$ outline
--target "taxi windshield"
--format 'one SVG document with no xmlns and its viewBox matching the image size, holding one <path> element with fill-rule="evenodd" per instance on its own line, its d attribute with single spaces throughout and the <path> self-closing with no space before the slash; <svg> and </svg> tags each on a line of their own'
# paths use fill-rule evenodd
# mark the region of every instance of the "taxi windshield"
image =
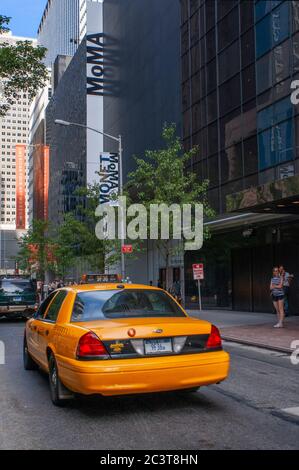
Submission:
<svg viewBox="0 0 299 470">
<path fill-rule="evenodd" d="M 184 317 L 185 315 L 183 311 L 170 296 L 162 291 L 133 289 L 122 289 L 124 290 L 96 291 L 90 291 L 77 294 L 72 314 L 72 322 L 80 322 L 109 319 L 132 318 L 161 317 Z"/>
</svg>

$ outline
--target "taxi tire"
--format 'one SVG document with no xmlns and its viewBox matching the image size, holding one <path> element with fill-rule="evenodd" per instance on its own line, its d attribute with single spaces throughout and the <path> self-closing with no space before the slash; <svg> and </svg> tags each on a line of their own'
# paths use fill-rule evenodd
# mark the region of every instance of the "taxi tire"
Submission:
<svg viewBox="0 0 299 470">
<path fill-rule="evenodd" d="M 57 363 L 53 354 L 49 355 L 49 379 L 50 391 L 52 403 L 56 406 L 61 407 L 66 405 L 71 397 L 72 397 L 67 390 L 63 385 L 59 379 Z M 62 394 L 65 390 L 66 394 Z"/>
<path fill-rule="evenodd" d="M 24 335 L 23 350 L 23 359 L 24 369 L 28 371 L 37 370 L 38 368 L 38 366 L 34 360 L 33 360 L 28 351 L 27 342 L 26 338 Z"/>
</svg>

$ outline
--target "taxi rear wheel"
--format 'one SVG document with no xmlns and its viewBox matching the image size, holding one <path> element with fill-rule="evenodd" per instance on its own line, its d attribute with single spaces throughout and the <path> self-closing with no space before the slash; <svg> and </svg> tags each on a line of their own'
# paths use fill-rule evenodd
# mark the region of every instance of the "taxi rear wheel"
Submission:
<svg viewBox="0 0 299 470">
<path fill-rule="evenodd" d="M 28 349 L 26 337 L 24 335 L 23 352 L 23 359 L 24 369 L 29 371 L 38 369 L 38 366 L 34 361 L 30 355 Z"/>
<path fill-rule="evenodd" d="M 69 400 L 73 398 L 73 394 L 68 390 L 64 386 L 59 379 L 57 363 L 53 354 L 51 354 L 49 358 L 49 379 L 51 399 L 55 406 L 64 406 Z"/>
</svg>

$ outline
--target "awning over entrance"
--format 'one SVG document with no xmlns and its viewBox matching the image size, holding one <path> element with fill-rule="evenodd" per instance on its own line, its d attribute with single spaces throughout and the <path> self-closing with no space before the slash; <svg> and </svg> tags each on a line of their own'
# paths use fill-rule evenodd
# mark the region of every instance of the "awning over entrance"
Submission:
<svg viewBox="0 0 299 470">
<path fill-rule="evenodd" d="M 275 181 L 259 186 L 250 188 L 246 190 L 226 196 L 226 206 L 227 212 L 246 212 L 265 213 L 288 214 L 299 214 L 299 175 Z"/>
</svg>

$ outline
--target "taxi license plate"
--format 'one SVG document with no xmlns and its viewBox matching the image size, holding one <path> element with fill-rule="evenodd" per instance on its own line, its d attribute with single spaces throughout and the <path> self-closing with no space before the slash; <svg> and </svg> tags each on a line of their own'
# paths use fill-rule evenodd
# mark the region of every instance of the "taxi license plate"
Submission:
<svg viewBox="0 0 299 470">
<path fill-rule="evenodd" d="M 21 302 L 22 301 L 22 297 L 14 297 L 13 300 L 15 302 Z"/>
<path fill-rule="evenodd" d="M 160 354 L 172 352 L 172 343 L 171 339 L 156 339 L 158 340 L 152 339 L 154 340 L 145 340 L 145 354 Z"/>
</svg>

